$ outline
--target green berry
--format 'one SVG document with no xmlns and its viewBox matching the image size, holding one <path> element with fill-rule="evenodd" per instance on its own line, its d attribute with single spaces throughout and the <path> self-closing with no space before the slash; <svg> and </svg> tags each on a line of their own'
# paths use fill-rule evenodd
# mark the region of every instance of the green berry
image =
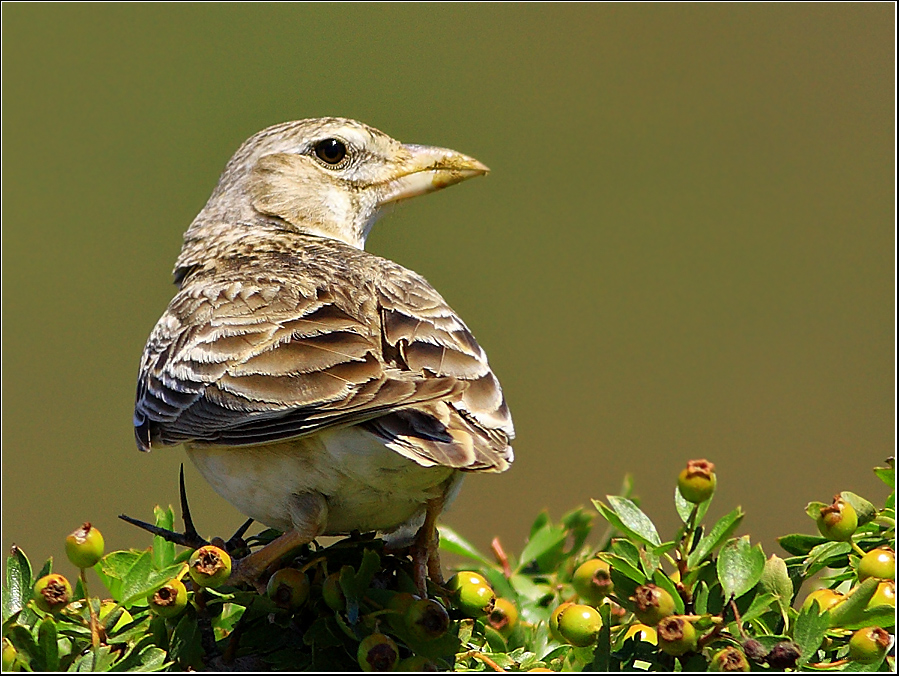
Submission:
<svg viewBox="0 0 899 676">
<path fill-rule="evenodd" d="M 881 627 L 866 627 L 855 632 L 849 642 L 849 657 L 852 661 L 862 664 L 871 664 L 879 662 L 884 658 L 891 642 L 890 634 Z"/>
<path fill-rule="evenodd" d="M 395 671 L 406 672 L 435 672 L 439 671 L 437 665 L 426 657 L 415 655 L 399 661 Z"/>
<path fill-rule="evenodd" d="M 640 641 L 656 645 L 658 644 L 656 628 L 640 623 L 635 623 L 628 628 L 625 633 L 625 639 L 626 639 L 636 636 L 639 641 Z"/>
<path fill-rule="evenodd" d="M 709 671 L 718 672 L 750 672 L 750 666 L 745 654 L 739 649 L 733 646 L 729 646 L 715 653 L 711 660 Z"/>
<path fill-rule="evenodd" d="M 891 606 L 895 608 L 896 602 L 896 590 L 895 583 L 891 581 L 884 581 L 879 583 L 874 594 L 868 603 L 867 608 L 871 609 L 880 606 Z"/>
<path fill-rule="evenodd" d="M 158 590 L 152 594 L 148 596 L 147 600 L 150 608 L 153 613 L 164 618 L 170 618 L 175 617 L 181 613 L 188 603 L 186 587 L 180 579 L 171 579 Z"/>
<path fill-rule="evenodd" d="M 491 626 L 503 636 L 507 638 L 514 630 L 518 623 L 519 614 L 515 605 L 507 600 L 500 597 L 496 598 L 494 608 L 487 616 L 486 621 Z"/>
<path fill-rule="evenodd" d="M 284 568 L 275 572 L 269 580 L 266 591 L 269 598 L 273 600 L 277 606 L 283 609 L 292 611 L 301 607 L 309 597 L 310 587 L 309 579 L 305 573 L 293 568 Z"/>
<path fill-rule="evenodd" d="M 492 589 L 483 577 L 476 573 L 466 571 L 455 574 L 448 582 L 447 586 L 452 593 L 452 599 L 457 608 L 465 615 L 472 618 L 478 618 L 488 614 L 493 609 L 495 602 L 495 595 Z"/>
<path fill-rule="evenodd" d="M 682 497 L 688 502 L 695 504 L 699 504 L 708 500 L 714 492 L 716 487 L 716 476 L 714 472 L 714 463 L 704 460 L 689 460 L 685 469 L 681 471 L 678 477 L 678 489 Z"/>
<path fill-rule="evenodd" d="M 15 647 L 12 644 L 7 638 L 2 638 L 2 671 L 5 672 L 18 671 L 17 662 L 18 654 Z"/>
<path fill-rule="evenodd" d="M 564 609 L 558 616 L 558 633 L 570 644 L 579 647 L 585 647 L 596 643 L 602 625 L 601 618 L 597 610 L 591 606 L 576 604 L 572 604 Z"/>
<path fill-rule="evenodd" d="M 895 553 L 889 546 L 884 546 L 879 548 L 872 550 L 860 559 L 858 566 L 858 580 L 862 581 L 870 577 L 887 580 L 895 580 L 896 566 L 896 560 Z"/>
<path fill-rule="evenodd" d="M 439 603 L 430 599 L 422 599 L 416 601 L 409 606 L 405 615 L 406 625 L 413 636 L 422 641 L 431 641 L 440 638 L 446 634 L 450 625 L 450 618 L 444 607 Z"/>
<path fill-rule="evenodd" d="M 399 592 L 390 597 L 386 608 L 391 612 L 386 615 L 388 624 L 395 629 L 402 631 L 406 628 L 406 613 L 413 604 L 419 600 L 419 597 L 407 592 Z"/>
<path fill-rule="evenodd" d="M 825 588 L 816 590 L 812 592 L 808 595 L 803 603 L 802 608 L 804 610 L 810 607 L 813 603 L 817 602 L 820 612 L 830 609 L 845 599 L 845 595 L 835 590 Z"/>
<path fill-rule="evenodd" d="M 678 656 L 695 650 L 697 646 L 697 638 L 695 629 L 689 621 L 680 616 L 668 616 L 659 621 L 657 627 L 658 645 L 661 650 L 669 655 Z"/>
<path fill-rule="evenodd" d="M 122 608 L 118 619 L 113 627 L 107 627 L 106 631 L 109 633 L 117 631 L 128 624 L 133 621 L 133 617 L 126 609 Z M 109 615 L 119 605 L 114 601 L 110 599 L 101 602 L 98 618 L 105 625 L 107 625 L 106 619 Z"/>
<path fill-rule="evenodd" d="M 198 586 L 215 588 L 225 583 L 231 574 L 232 565 L 230 556 L 223 550 L 212 545 L 206 545 L 196 550 L 189 559 L 189 574 L 191 578 Z"/>
<path fill-rule="evenodd" d="M 346 607 L 346 599 L 340 584 L 340 573 L 331 573 L 324 581 L 322 588 L 322 596 L 327 606 L 335 611 L 342 612 Z"/>
<path fill-rule="evenodd" d="M 581 599 L 592 605 L 601 604 L 604 598 L 614 591 L 614 586 L 611 580 L 609 564 L 599 559 L 595 558 L 587 561 L 579 566 L 575 571 L 572 580 L 572 584 L 576 592 Z"/>
<path fill-rule="evenodd" d="M 360 667 L 365 671 L 393 671 L 397 665 L 399 652 L 396 643 L 389 637 L 379 632 L 368 636 L 360 642 L 357 652 L 357 660 Z"/>
<path fill-rule="evenodd" d="M 72 596 L 72 588 L 69 582 L 64 576 L 57 574 L 49 574 L 39 579 L 35 584 L 33 589 L 35 604 L 42 610 L 49 613 L 57 613 L 70 603 Z"/>
<path fill-rule="evenodd" d="M 858 526 L 857 514 L 853 506 L 837 495 L 830 506 L 821 508 L 819 516 L 816 521 L 819 530 L 823 536 L 829 540 L 841 542 L 849 541 Z"/>
<path fill-rule="evenodd" d="M 675 607 L 674 600 L 666 590 L 650 583 L 636 587 L 635 594 L 631 598 L 635 606 L 635 614 L 640 622 L 652 626 L 656 625 L 664 618 L 674 613 Z"/>
<path fill-rule="evenodd" d="M 92 568 L 103 557 L 105 544 L 103 537 L 99 530 L 92 526 L 89 522 L 85 522 L 82 526 L 66 537 L 65 546 L 67 557 L 74 566 L 81 569 Z"/>
<path fill-rule="evenodd" d="M 559 633 L 559 618 L 563 611 L 570 606 L 575 605 L 571 602 L 564 602 L 557 607 L 551 614 L 549 622 L 549 626 L 550 634 L 558 641 L 562 643 L 566 643 L 566 639 Z"/>
</svg>

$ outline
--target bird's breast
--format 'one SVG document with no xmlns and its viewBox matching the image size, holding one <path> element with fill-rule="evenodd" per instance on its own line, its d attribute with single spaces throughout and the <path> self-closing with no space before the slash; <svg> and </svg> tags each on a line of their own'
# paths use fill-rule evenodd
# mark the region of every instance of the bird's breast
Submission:
<svg viewBox="0 0 899 676">
<path fill-rule="evenodd" d="M 344 534 L 353 531 L 389 531 L 419 516 L 428 500 L 445 495 L 460 472 L 448 467 L 423 467 L 387 448 L 375 437 L 359 426 L 323 431 L 313 436 L 248 447 L 187 445 L 188 455 L 200 472 L 218 493 L 246 515 L 270 527 L 284 531 L 292 527 L 289 506 L 290 496 L 316 492 L 326 498 L 328 505 L 328 520 L 324 535 Z"/>
</svg>

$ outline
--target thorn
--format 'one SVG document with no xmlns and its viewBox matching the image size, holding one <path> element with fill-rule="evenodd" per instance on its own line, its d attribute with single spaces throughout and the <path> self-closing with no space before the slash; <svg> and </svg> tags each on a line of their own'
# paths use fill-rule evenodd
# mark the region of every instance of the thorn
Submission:
<svg viewBox="0 0 899 676">
<path fill-rule="evenodd" d="M 163 538 L 168 541 L 191 549 L 195 549 L 208 543 L 196 534 L 187 533 L 183 534 L 161 528 L 149 523 L 135 519 L 123 514 L 118 517 L 124 521 Z"/>
<path fill-rule="evenodd" d="M 184 466 L 181 462 L 179 479 L 180 491 L 180 498 L 182 514 L 182 518 L 185 529 L 184 536 L 192 538 L 198 541 L 202 540 L 194 526 L 190 512 L 186 494 L 184 475 Z"/>
</svg>

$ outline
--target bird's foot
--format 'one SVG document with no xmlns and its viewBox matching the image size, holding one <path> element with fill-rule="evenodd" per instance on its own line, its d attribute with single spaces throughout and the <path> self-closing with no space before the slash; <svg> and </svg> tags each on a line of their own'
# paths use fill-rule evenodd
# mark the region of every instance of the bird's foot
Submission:
<svg viewBox="0 0 899 676">
<path fill-rule="evenodd" d="M 427 584 L 428 579 L 441 587 L 444 583 L 440 566 L 439 549 L 439 536 L 436 526 L 437 519 L 443 507 L 443 498 L 427 502 L 425 518 L 424 522 L 416 535 L 415 540 L 410 549 L 413 565 L 413 579 L 423 599 L 428 597 Z"/>
</svg>

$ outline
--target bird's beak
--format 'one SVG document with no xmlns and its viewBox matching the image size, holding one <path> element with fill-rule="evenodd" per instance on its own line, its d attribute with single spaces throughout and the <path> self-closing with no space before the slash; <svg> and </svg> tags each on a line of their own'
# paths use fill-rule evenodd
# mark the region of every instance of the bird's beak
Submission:
<svg viewBox="0 0 899 676">
<path fill-rule="evenodd" d="M 384 205 L 442 189 L 470 178 L 486 174 L 490 170 L 485 165 L 473 158 L 449 149 L 427 146 L 407 144 L 403 146 L 409 155 L 397 165 L 395 175 L 382 184 L 382 192 L 379 204 Z"/>
</svg>

